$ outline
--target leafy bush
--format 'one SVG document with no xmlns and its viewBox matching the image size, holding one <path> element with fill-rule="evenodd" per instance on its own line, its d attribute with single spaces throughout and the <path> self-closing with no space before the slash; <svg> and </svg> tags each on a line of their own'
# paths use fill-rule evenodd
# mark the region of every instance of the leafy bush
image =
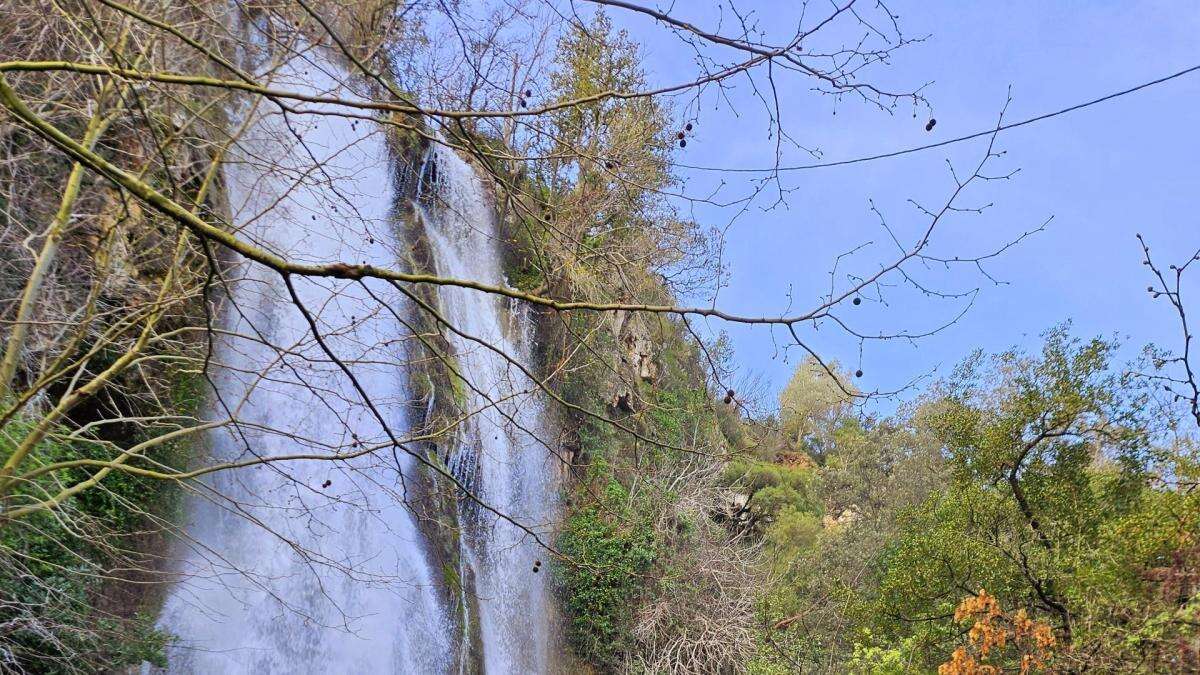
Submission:
<svg viewBox="0 0 1200 675">
<path fill-rule="evenodd" d="M 645 511 L 630 504 L 625 490 L 614 482 L 604 491 L 602 503 L 578 509 L 571 515 L 559 540 L 560 549 L 571 560 L 558 568 L 566 609 L 570 618 L 568 636 L 579 655 L 598 665 L 611 666 L 632 640 L 629 633 L 635 605 L 634 599 L 643 589 L 643 574 L 648 571 L 658 555 L 653 525 L 645 519 Z"/>
<path fill-rule="evenodd" d="M 0 622 L 8 627 L 0 639 L 0 657 L 19 665 L 25 673 L 69 673 L 113 668 L 147 661 L 164 665 L 167 636 L 155 630 L 152 617 L 137 615 L 127 619 L 97 607 L 113 567 L 129 568 L 129 538 L 147 530 L 147 510 L 171 502 L 164 483 L 114 471 L 98 486 L 80 493 L 53 511 L 40 511 L 0 525 Z M 8 498 L 19 504 L 37 500 L 89 477 L 87 468 L 44 475 L 14 489 Z M 96 456 L 88 448 L 93 441 L 68 440 L 60 434 L 51 434 L 31 455 L 31 467 Z M 17 417 L 0 430 L 0 456 L 9 456 L 33 424 L 30 419 Z M 181 450 L 161 447 L 156 455 L 160 460 Z"/>
</svg>

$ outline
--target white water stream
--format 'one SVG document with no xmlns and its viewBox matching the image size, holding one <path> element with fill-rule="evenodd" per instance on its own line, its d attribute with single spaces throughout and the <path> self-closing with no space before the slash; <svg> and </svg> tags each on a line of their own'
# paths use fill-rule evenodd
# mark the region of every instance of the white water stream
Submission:
<svg viewBox="0 0 1200 675">
<path fill-rule="evenodd" d="M 478 634 L 482 657 L 459 659 L 471 643 L 456 628 L 455 609 L 441 598 L 442 573 L 404 501 L 420 470 L 415 461 L 388 442 L 409 432 L 405 331 L 395 312 L 411 311 L 388 285 L 366 279 L 366 287 L 345 280 L 293 278 L 294 289 L 309 317 L 297 309 L 281 276 L 258 265 L 242 265 L 218 322 L 223 332 L 210 369 L 219 394 L 210 404 L 210 417 L 221 418 L 232 408 L 241 424 L 208 435 L 209 461 L 238 461 L 273 455 L 343 453 L 379 446 L 375 451 L 347 461 L 297 460 L 213 474 L 187 506 L 186 547 L 158 624 L 179 639 L 169 651 L 171 673 L 436 673 L 481 662 L 486 673 L 549 672 L 553 630 L 545 570 L 531 571 L 540 552 L 524 531 L 463 500 L 462 558 L 475 580 L 477 616 L 465 617 Z M 374 123 L 332 115 L 287 115 L 263 102 L 226 167 L 226 187 L 238 234 L 295 262 L 367 262 L 391 269 L 398 264 L 391 161 L 383 133 Z M 482 410 L 459 429 L 460 444 L 450 451 L 450 465 L 488 505 L 544 532 L 555 512 L 552 454 L 529 434 L 541 435 L 542 409 L 529 381 L 495 352 L 460 336 L 451 336 L 458 363 L 474 387 L 465 397 L 467 410 Z M 424 214 L 439 273 L 502 284 L 492 211 L 479 179 L 469 165 L 448 150 L 434 150 L 426 161 L 437 165 L 437 180 L 426 179 Z M 527 323 L 493 295 L 446 287 L 441 292 L 441 309 L 454 325 L 522 363 L 528 363 Z M 337 68 L 314 51 L 277 69 L 272 81 L 283 89 L 346 96 Z M 330 351 L 354 374 L 350 379 L 313 338 L 310 317 Z M 309 106 L 309 110 L 334 112 L 329 106 Z M 354 383 L 367 392 L 372 411 Z"/>
<path fill-rule="evenodd" d="M 549 541 L 549 527 L 556 512 L 555 459 L 544 428 L 542 400 L 534 384 L 517 364 L 527 370 L 530 360 L 529 321 L 502 297 L 456 287 L 443 287 L 440 293 L 445 318 L 462 333 L 449 335 L 459 366 L 468 382 L 465 409 L 482 411 L 460 427 L 460 442 L 449 459 L 451 469 L 490 506 L 529 528 L 525 530 L 468 500 L 461 503 L 460 518 L 464 524 L 463 551 L 475 575 L 485 672 L 492 673 L 542 673 L 551 671 L 554 615 L 546 581 L 547 568 L 534 571 L 535 565 L 547 558 L 531 536 L 538 532 L 543 542 Z M 481 182 L 474 170 L 451 150 L 434 145 L 426 159 L 425 177 L 434 176 L 437 199 L 423 213 L 439 275 L 503 285 L 493 212 Z"/>
</svg>

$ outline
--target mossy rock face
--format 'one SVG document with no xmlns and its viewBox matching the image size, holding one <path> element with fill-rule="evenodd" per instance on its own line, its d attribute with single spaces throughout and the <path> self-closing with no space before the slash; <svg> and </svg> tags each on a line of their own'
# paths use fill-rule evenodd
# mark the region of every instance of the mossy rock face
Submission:
<svg viewBox="0 0 1200 675">
<path fill-rule="evenodd" d="M 411 214 L 412 209 L 411 200 L 415 199 L 418 192 L 422 160 L 429 145 L 426 126 L 423 119 L 417 116 L 394 112 L 388 121 L 386 137 L 395 168 L 394 179 L 394 186 L 398 201 L 397 209 L 400 213 L 398 220 L 406 220 Z"/>
<path fill-rule="evenodd" d="M 534 306 L 534 369 L 568 406 L 550 404 L 547 409 L 576 480 L 567 491 L 565 515 L 556 544 L 573 559 L 589 563 L 553 569 L 553 579 L 562 604 L 567 635 L 577 658 L 574 670 L 616 668 L 639 645 L 631 627 L 644 599 L 655 593 L 657 580 L 672 573 L 673 557 L 722 526 L 709 523 L 702 513 L 672 517 L 679 494 L 666 490 L 649 499 L 646 484 L 692 457 L 685 449 L 697 448 L 716 453 L 729 444 L 724 429 L 738 430 L 737 413 L 715 405 L 700 352 L 682 322 L 660 315 L 627 315 L 618 320 L 611 312 L 561 312 Z M 554 196 L 533 177 L 488 164 L 502 243 L 503 267 L 508 283 L 520 290 L 554 298 L 590 298 L 584 289 L 595 288 L 597 269 L 553 265 L 549 251 L 552 214 L 543 210 Z M 465 393 L 451 345 L 440 325 L 429 314 L 416 311 L 411 328 L 422 336 L 409 356 L 415 365 L 409 370 L 414 415 L 427 429 L 454 421 L 463 411 Z M 422 478 L 422 525 L 442 572 L 444 593 L 467 627 L 476 611 L 469 600 L 474 581 L 461 563 L 458 489 L 427 470 Z M 422 144 L 408 146 L 397 226 L 404 247 L 402 264 L 413 272 L 438 273 L 419 208 L 414 206 Z M 631 268 L 637 278 L 636 302 L 673 305 L 670 291 L 660 279 Z M 444 467 L 458 439 L 450 435 L 431 441 L 426 453 Z M 424 303 L 439 309 L 439 297 L 433 286 L 408 287 Z M 495 150 L 495 141 L 469 135 L 452 139 L 460 145 Z M 613 406 L 613 392 L 619 388 L 637 402 L 628 411 Z M 480 653 L 477 648 L 465 657 L 469 665 Z M 607 417 L 637 434 L 619 429 Z M 477 630 L 468 639 L 477 647 Z"/>
<path fill-rule="evenodd" d="M 414 395 L 413 407 L 426 429 L 446 428 L 463 413 L 466 402 L 465 384 L 460 374 L 461 370 L 450 342 L 436 318 L 414 306 L 410 325 L 417 335 L 407 370 L 410 388 Z M 404 264 L 407 270 L 424 273 L 437 274 L 437 269 L 418 210 L 410 209 L 402 225 L 403 239 L 406 243 Z M 442 313 L 440 298 L 434 286 L 410 286 L 409 291 L 423 303 Z M 429 411 L 430 400 L 434 404 Z"/>
</svg>

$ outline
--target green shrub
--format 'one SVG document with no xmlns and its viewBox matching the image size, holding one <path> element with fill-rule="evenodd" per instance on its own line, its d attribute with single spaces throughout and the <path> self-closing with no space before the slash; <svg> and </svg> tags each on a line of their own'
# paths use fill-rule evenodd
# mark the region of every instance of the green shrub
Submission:
<svg viewBox="0 0 1200 675">
<path fill-rule="evenodd" d="M 0 525 L 0 621 L 9 628 L 0 637 L 0 646 L 24 673 L 63 673 L 117 668 L 142 662 L 163 663 L 167 636 L 155 630 L 152 617 L 122 618 L 96 608 L 110 568 L 130 564 L 121 560 L 131 545 L 127 539 L 149 528 L 145 512 L 171 502 L 171 491 L 164 483 L 114 471 L 99 485 L 78 494 L 53 511 L 40 511 Z M 67 440 L 60 434 L 51 434 L 30 454 L 26 468 L 96 456 L 94 441 Z M 14 489 L 8 498 L 19 504 L 41 499 L 88 477 L 93 469 L 77 469 L 45 475 Z M 0 456 L 8 457 L 34 424 L 30 418 L 15 418 L 0 431 Z M 160 447 L 154 455 L 161 461 L 182 451 L 180 446 Z"/>
<path fill-rule="evenodd" d="M 604 492 L 602 505 L 593 505 L 578 509 L 569 518 L 559 540 L 559 548 L 570 560 L 558 567 L 565 607 L 569 618 L 568 637 L 579 655 L 598 665 L 612 666 L 631 642 L 630 627 L 636 597 L 644 587 L 643 576 L 658 557 L 653 525 L 644 518 L 645 509 L 639 509 L 630 504 L 624 489 L 614 482 Z"/>
</svg>

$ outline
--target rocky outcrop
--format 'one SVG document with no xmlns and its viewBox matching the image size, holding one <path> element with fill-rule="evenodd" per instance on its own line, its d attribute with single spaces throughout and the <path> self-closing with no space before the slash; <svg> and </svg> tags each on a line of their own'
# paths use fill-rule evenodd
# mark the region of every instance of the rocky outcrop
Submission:
<svg viewBox="0 0 1200 675">
<path fill-rule="evenodd" d="M 611 314 L 611 328 L 616 344 L 614 356 L 614 372 L 616 376 L 610 402 L 612 407 L 623 412 L 633 412 L 641 408 L 641 402 L 637 392 L 639 383 L 644 382 L 654 382 L 658 377 L 658 366 L 655 361 L 653 346 L 649 330 L 643 318 L 622 310 Z"/>
</svg>

